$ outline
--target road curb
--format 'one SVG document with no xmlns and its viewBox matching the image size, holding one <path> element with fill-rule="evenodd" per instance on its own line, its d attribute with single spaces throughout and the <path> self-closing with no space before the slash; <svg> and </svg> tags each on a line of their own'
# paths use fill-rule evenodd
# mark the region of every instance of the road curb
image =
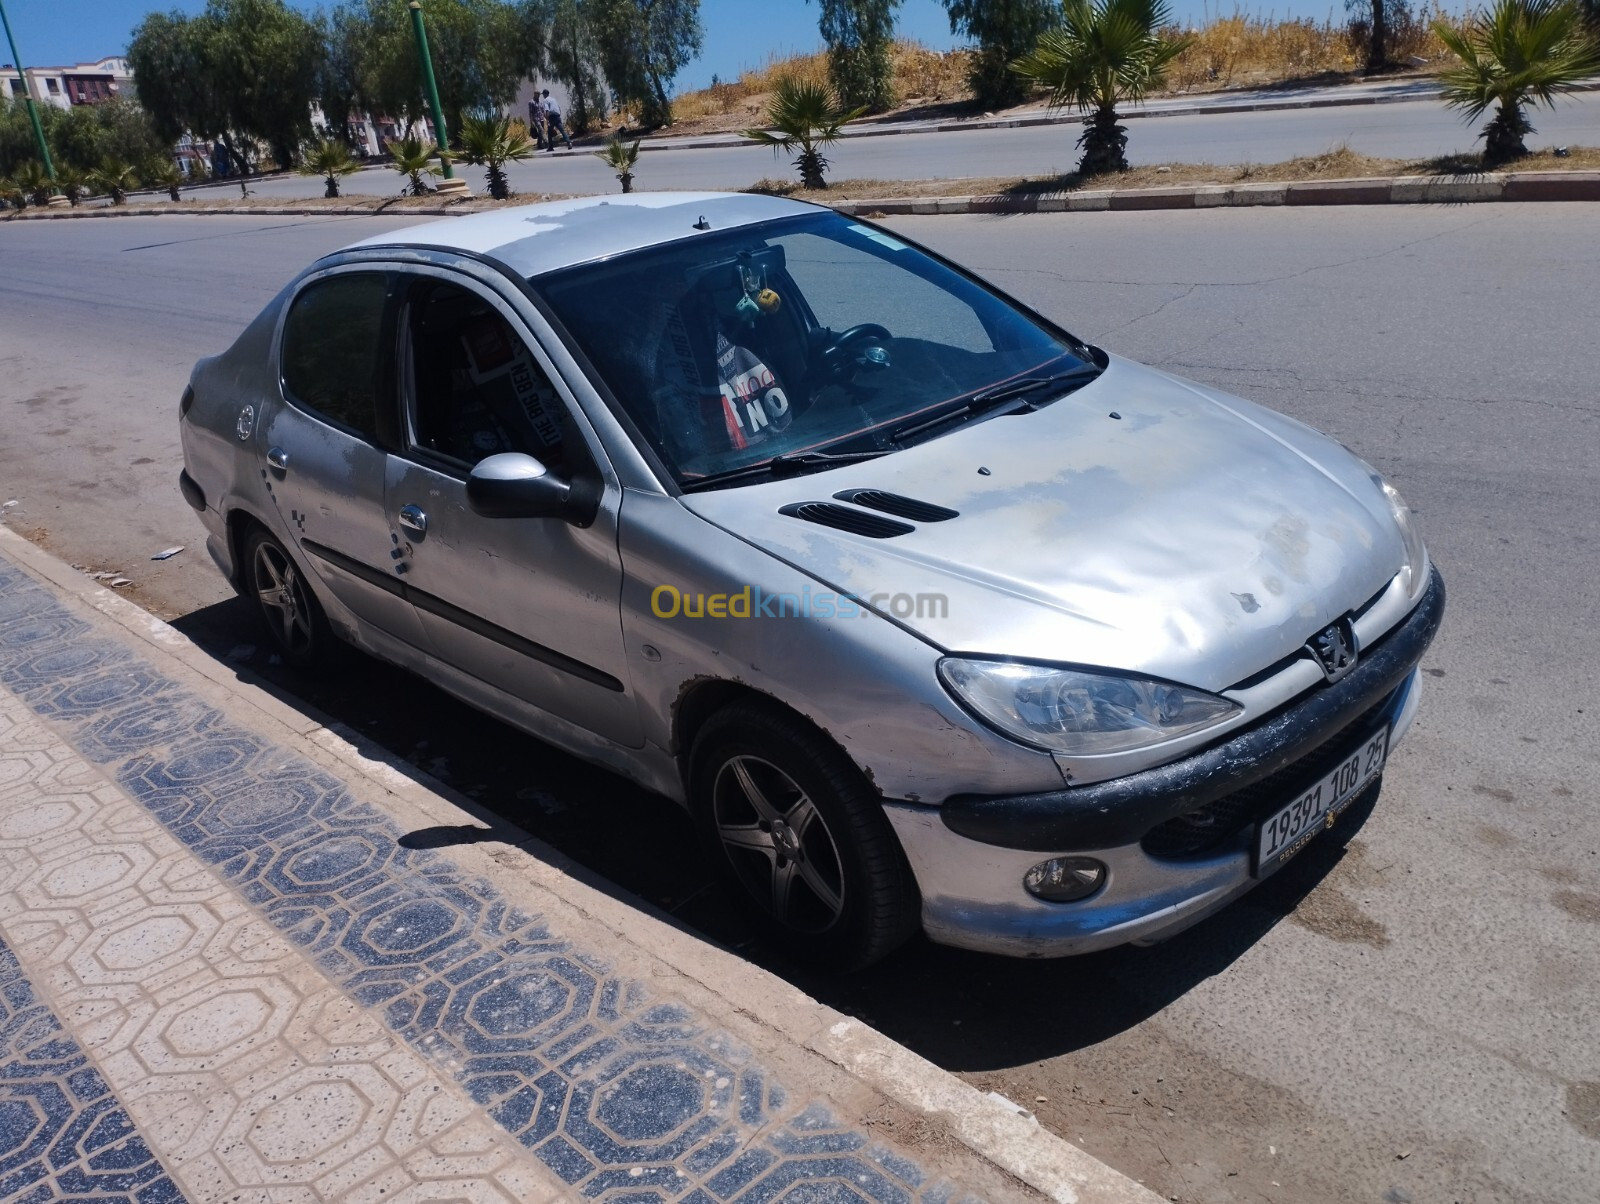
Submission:
<svg viewBox="0 0 1600 1204">
<path fill-rule="evenodd" d="M 832 202 L 830 207 L 844 214 L 862 216 L 938 215 L 1160 210 L 1228 207 L 1507 202 L 1600 201 L 1600 171 L 1490 173 L 1468 176 L 1404 176 L 1280 182 L 1193 185 L 1165 188 L 1084 190 L 1050 194 L 870 198 Z M 166 208 L 29 209 L 0 216 L 0 222 L 154 216 L 460 216 L 493 210 L 493 206 L 469 203 L 381 211 L 359 206 L 314 208 L 302 205 L 242 206 L 183 210 Z"/>
<path fill-rule="evenodd" d="M 244 672 L 210 656 L 176 629 L 0 524 L 0 550 L 56 593 L 101 613 L 143 644 L 145 654 L 200 690 L 250 718 L 248 724 L 340 775 L 362 778 L 393 814 L 420 827 L 468 823 L 493 830 L 493 839 L 452 849 L 453 858 L 506 892 L 537 896 L 538 909 L 566 927 L 600 928 L 613 941 L 631 946 L 639 961 L 655 964 L 654 981 L 674 981 L 675 988 L 746 1040 L 766 1034 L 777 1059 L 792 1066 L 809 1057 L 826 1063 L 826 1074 L 917 1114 L 933 1117 L 966 1152 L 1011 1180 L 1013 1189 L 993 1199 L 1034 1199 L 1033 1191 L 1061 1204 L 1158 1204 L 1161 1197 L 1046 1129 L 1020 1105 L 973 1087 L 863 1023 L 818 1002 L 783 980 L 681 928 L 671 918 L 589 873 L 546 845 L 416 768 Z"/>
<path fill-rule="evenodd" d="M 1160 210 L 1268 206 L 1407 204 L 1457 204 L 1499 201 L 1600 201 L 1600 171 L 1484 174 L 1466 177 L 1414 176 L 1320 180 L 1285 183 L 1250 183 L 1159 188 L 1088 190 L 1042 195 L 985 195 L 938 197 L 905 197 L 840 201 L 831 206 L 841 213 L 863 216 L 982 214 Z"/>
</svg>

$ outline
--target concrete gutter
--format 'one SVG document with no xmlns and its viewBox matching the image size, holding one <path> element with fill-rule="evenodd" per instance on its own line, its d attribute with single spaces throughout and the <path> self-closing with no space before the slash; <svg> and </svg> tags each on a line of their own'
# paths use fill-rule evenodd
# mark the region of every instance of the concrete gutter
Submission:
<svg viewBox="0 0 1600 1204">
<path fill-rule="evenodd" d="M 1153 188 L 1086 190 L 1052 194 L 868 198 L 834 201 L 830 206 L 840 213 L 863 216 L 1026 213 L 1187 209 L 1222 207 L 1436 203 L 1600 201 L 1600 171 L 1543 171 L 1454 176 L 1405 176 L 1280 182 L 1192 185 Z M 81 219 L 156 216 L 455 216 L 488 211 L 496 206 L 468 201 L 386 210 L 355 206 L 313 207 L 300 204 L 195 208 L 186 210 L 122 207 L 23 210 L 0 216 L 0 221 Z"/>
</svg>

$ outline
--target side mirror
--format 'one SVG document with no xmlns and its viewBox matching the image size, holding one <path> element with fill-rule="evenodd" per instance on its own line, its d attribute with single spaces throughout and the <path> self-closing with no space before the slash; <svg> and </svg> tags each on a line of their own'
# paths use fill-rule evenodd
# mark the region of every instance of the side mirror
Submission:
<svg viewBox="0 0 1600 1204">
<path fill-rule="evenodd" d="M 570 517 L 574 491 L 571 484 L 549 472 L 539 460 L 522 453 L 501 453 L 482 459 L 472 470 L 467 480 L 466 493 L 468 504 L 475 513 L 490 518 Z"/>
</svg>

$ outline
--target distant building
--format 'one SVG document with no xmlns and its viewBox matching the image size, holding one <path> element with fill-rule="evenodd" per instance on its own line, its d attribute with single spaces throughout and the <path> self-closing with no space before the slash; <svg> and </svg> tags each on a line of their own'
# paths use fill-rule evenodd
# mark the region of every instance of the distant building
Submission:
<svg viewBox="0 0 1600 1204">
<path fill-rule="evenodd" d="M 26 68 L 27 91 L 37 103 L 52 105 L 65 110 L 78 105 L 93 104 L 118 96 L 132 97 L 134 93 L 133 75 L 125 58 L 114 56 L 95 61 L 68 66 Z M 7 72 L 8 95 L 20 99 L 25 93 L 23 81 L 17 78 L 14 67 L 8 65 L 0 69 Z"/>
<path fill-rule="evenodd" d="M 385 155 L 388 141 L 405 137 L 409 130 L 403 120 L 385 116 L 377 116 L 364 112 L 352 112 L 349 116 L 349 131 L 354 140 L 354 149 L 358 154 L 369 157 Z M 313 101 L 311 108 L 312 127 L 320 136 L 327 136 L 336 131 L 318 101 Z M 432 121 L 424 117 L 417 120 L 410 128 L 409 132 L 431 145 L 435 142 Z"/>
</svg>

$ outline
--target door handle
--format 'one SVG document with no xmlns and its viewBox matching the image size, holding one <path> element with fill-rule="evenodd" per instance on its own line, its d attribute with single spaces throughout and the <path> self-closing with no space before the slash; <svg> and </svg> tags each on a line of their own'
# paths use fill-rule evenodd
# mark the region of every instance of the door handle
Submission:
<svg viewBox="0 0 1600 1204">
<path fill-rule="evenodd" d="M 287 468 L 289 460 L 288 453 L 280 447 L 274 446 L 266 452 L 266 460 L 274 468 L 284 472 Z"/>
<path fill-rule="evenodd" d="M 405 505 L 398 511 L 398 521 L 400 525 L 419 535 L 425 534 L 427 529 L 427 516 L 421 508 L 415 505 Z"/>
</svg>

